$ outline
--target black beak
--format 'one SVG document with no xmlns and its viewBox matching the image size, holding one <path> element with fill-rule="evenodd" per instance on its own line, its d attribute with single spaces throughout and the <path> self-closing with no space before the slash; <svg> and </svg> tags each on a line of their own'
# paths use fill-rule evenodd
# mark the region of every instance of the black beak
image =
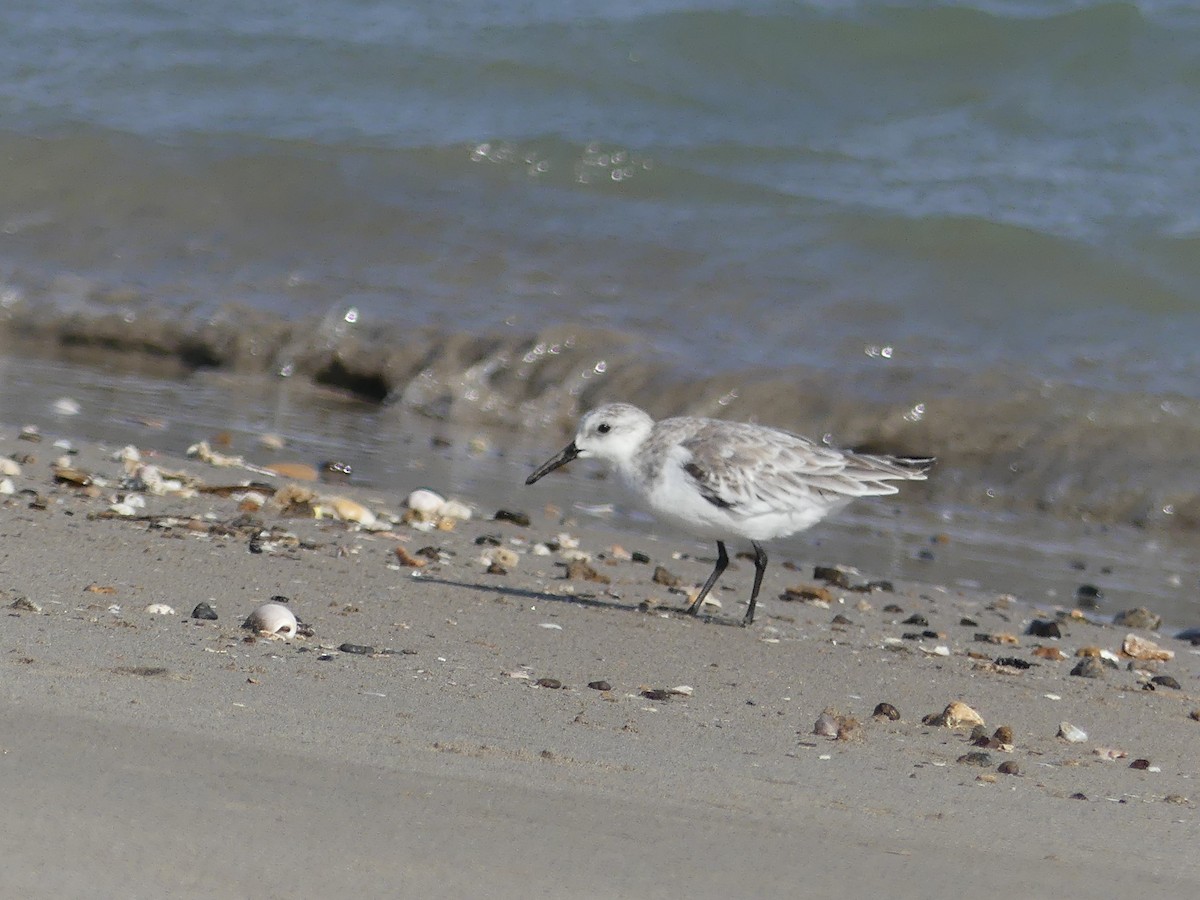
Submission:
<svg viewBox="0 0 1200 900">
<path fill-rule="evenodd" d="M 526 480 L 526 485 L 531 485 L 550 472 L 568 463 L 577 457 L 579 453 L 573 440 L 557 455 L 536 469 Z"/>
</svg>

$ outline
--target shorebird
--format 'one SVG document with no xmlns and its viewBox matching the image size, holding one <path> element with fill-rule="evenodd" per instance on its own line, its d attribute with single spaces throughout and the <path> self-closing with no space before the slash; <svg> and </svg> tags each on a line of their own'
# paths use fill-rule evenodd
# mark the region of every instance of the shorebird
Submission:
<svg viewBox="0 0 1200 900">
<path fill-rule="evenodd" d="M 923 480 L 933 459 L 911 459 L 839 450 L 780 429 L 706 418 L 678 417 L 657 421 L 635 405 L 615 403 L 595 408 L 581 418 L 575 437 L 562 451 L 535 470 L 526 480 L 527 486 L 575 458 L 596 458 L 611 465 L 636 496 L 660 519 L 699 537 L 716 539 L 717 564 L 687 611 L 695 616 L 729 562 L 725 541 L 734 537 L 748 541 L 754 552 L 755 578 L 743 625 L 751 625 L 768 559 L 761 542 L 802 532 L 858 497 L 896 494 L 895 481 Z"/>
</svg>

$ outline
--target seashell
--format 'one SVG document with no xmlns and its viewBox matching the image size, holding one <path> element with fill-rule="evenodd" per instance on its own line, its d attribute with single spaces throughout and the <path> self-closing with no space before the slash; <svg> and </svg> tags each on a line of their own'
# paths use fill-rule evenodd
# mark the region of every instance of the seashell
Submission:
<svg viewBox="0 0 1200 900">
<path fill-rule="evenodd" d="M 144 608 L 144 612 L 156 615 L 176 615 L 176 610 L 167 604 L 161 603 L 153 603 L 148 605 Z"/>
<path fill-rule="evenodd" d="M 14 460 L 10 458 L 5 457 L 0 459 L 0 476 L 7 476 L 14 477 L 21 475 L 21 465 Z"/>
<path fill-rule="evenodd" d="M 73 416 L 78 415 L 83 411 L 79 402 L 69 397 L 62 397 L 55 401 L 52 405 L 53 412 L 58 415 L 67 416 Z"/>
<path fill-rule="evenodd" d="M 694 688 L 689 685 L 679 685 L 671 689 L 671 693 L 681 696 L 690 697 L 694 695 Z"/>
<path fill-rule="evenodd" d="M 1087 733 L 1068 722 L 1060 722 L 1059 729 L 1057 735 L 1070 743 L 1081 743 L 1086 741 L 1088 737 Z"/>
<path fill-rule="evenodd" d="M 819 736 L 832 737 L 837 737 L 839 727 L 837 717 L 830 712 L 826 711 L 821 714 L 816 721 L 813 728 L 813 733 Z"/>
<path fill-rule="evenodd" d="M 984 724 L 984 719 L 972 708 L 966 704 L 959 701 L 953 701 L 939 714 L 934 714 L 924 717 L 923 722 L 926 724 L 954 729 L 962 727 L 971 727 Z"/>
<path fill-rule="evenodd" d="M 1127 751 L 1116 748 L 1097 747 L 1093 749 L 1093 754 L 1105 760 L 1109 761 L 1126 758 L 1128 755 Z"/>
<path fill-rule="evenodd" d="M 42 436 L 39 427 L 33 424 L 27 424 L 22 427 L 18 436 L 19 439 L 35 443 L 41 442 Z"/>
<path fill-rule="evenodd" d="M 421 516 L 432 518 L 436 516 L 438 512 L 446 503 L 446 499 L 439 494 L 431 490 L 422 488 L 414 491 L 409 494 L 404 503 L 405 507 Z"/>
<path fill-rule="evenodd" d="M 1154 642 L 1131 633 L 1125 637 L 1122 647 L 1122 652 L 1135 659 L 1146 660 L 1161 660 L 1168 661 L 1174 658 L 1174 651 L 1162 648 Z"/>
<path fill-rule="evenodd" d="M 446 500 L 436 513 L 439 517 L 462 521 L 469 521 L 473 514 L 471 508 L 463 502 L 456 500 Z"/>
<path fill-rule="evenodd" d="M 202 441 L 189 447 L 187 451 L 187 456 L 196 458 L 211 465 L 219 467 L 243 467 L 245 463 L 243 457 L 224 454 L 214 451 L 207 442 Z"/>
<path fill-rule="evenodd" d="M 13 495 L 16 491 L 15 486 L 11 478 L 4 478 L 0 479 L 0 495 Z"/>
<path fill-rule="evenodd" d="M 258 438 L 258 444 L 265 449 L 276 451 L 281 450 L 285 445 L 285 441 L 282 436 L 272 433 L 263 433 Z"/>
<path fill-rule="evenodd" d="M 19 611 L 26 611 L 36 613 L 41 613 L 42 607 L 34 601 L 25 596 L 20 596 L 10 603 L 8 608 Z"/>
<path fill-rule="evenodd" d="M 377 524 L 377 517 L 366 506 L 348 498 L 340 497 L 322 498 L 313 510 L 318 518 L 327 516 L 344 521 L 356 523 L 368 528 Z"/>
<path fill-rule="evenodd" d="M 55 482 L 60 483 L 65 483 L 80 487 L 87 487 L 91 485 L 93 480 L 91 475 L 84 471 L 73 467 L 65 466 L 55 466 L 52 471 Z"/>
<path fill-rule="evenodd" d="M 137 514 L 137 509 L 129 502 L 123 501 L 112 504 L 108 507 L 108 511 L 116 515 L 126 517 L 130 517 Z"/>
<path fill-rule="evenodd" d="M 272 636 L 281 634 L 287 638 L 294 638 L 297 632 L 298 623 L 295 615 L 288 607 L 280 603 L 270 602 L 261 605 L 251 612 L 242 626 Z"/>
<path fill-rule="evenodd" d="M 539 623 L 539 627 L 544 629 L 553 630 L 562 630 L 562 626 L 556 623 Z"/>
</svg>

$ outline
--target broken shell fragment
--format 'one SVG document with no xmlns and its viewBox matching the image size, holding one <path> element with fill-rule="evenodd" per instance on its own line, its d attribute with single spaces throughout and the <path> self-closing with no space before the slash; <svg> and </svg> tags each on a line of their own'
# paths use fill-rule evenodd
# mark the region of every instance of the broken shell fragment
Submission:
<svg viewBox="0 0 1200 900">
<path fill-rule="evenodd" d="M 1081 743 L 1086 741 L 1088 737 L 1086 732 L 1066 721 L 1060 723 L 1059 729 L 1057 735 L 1070 743 Z"/>
<path fill-rule="evenodd" d="M 295 615 L 288 607 L 280 603 L 269 602 L 261 605 L 254 610 L 243 623 L 243 627 L 271 636 L 280 635 L 292 639 L 297 634 L 298 623 Z"/>
<path fill-rule="evenodd" d="M 316 518 L 329 517 L 344 521 L 355 523 L 370 528 L 378 524 L 375 514 L 364 505 L 344 497 L 321 498 L 319 503 L 314 507 Z"/>
<path fill-rule="evenodd" d="M 144 608 L 144 612 L 155 615 L 175 615 L 176 611 L 170 605 L 163 603 L 151 603 Z"/>
<path fill-rule="evenodd" d="M 1159 660 L 1168 661 L 1174 658 L 1174 651 L 1162 648 L 1154 642 L 1129 632 L 1125 638 L 1121 649 L 1127 656 L 1141 660 Z"/>
<path fill-rule="evenodd" d="M 960 701 L 953 701 L 939 714 L 932 714 L 922 718 L 925 724 L 954 729 L 962 727 L 971 727 L 984 724 L 984 719 L 971 707 Z"/>
</svg>

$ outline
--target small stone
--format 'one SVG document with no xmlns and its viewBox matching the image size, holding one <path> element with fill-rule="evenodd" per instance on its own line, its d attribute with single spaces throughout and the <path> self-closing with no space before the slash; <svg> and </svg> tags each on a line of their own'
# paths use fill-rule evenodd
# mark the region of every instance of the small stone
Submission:
<svg viewBox="0 0 1200 900">
<path fill-rule="evenodd" d="M 560 679 L 549 677 L 538 678 L 536 682 L 535 682 L 537 686 L 550 689 L 561 689 L 563 685 Z"/>
<path fill-rule="evenodd" d="M 504 576 L 509 574 L 509 570 L 498 562 L 494 561 L 486 568 L 486 574 Z"/>
<path fill-rule="evenodd" d="M 850 587 L 850 574 L 835 566 L 830 566 L 818 565 L 814 567 L 813 574 L 814 579 L 828 583 L 840 588 L 847 589 Z"/>
<path fill-rule="evenodd" d="M 996 665 L 1009 667 L 1014 669 L 1023 670 L 1031 668 L 1035 665 L 1021 658 L 1015 657 L 998 657 L 995 661 Z"/>
<path fill-rule="evenodd" d="M 1162 648 L 1154 642 L 1131 633 L 1125 637 L 1122 646 L 1122 652 L 1132 658 L 1142 660 L 1157 660 L 1168 661 L 1173 659 L 1175 655 L 1173 651 Z"/>
<path fill-rule="evenodd" d="M 680 584 L 680 578 L 670 572 L 664 566 L 657 566 L 654 571 L 652 577 L 653 582 L 669 588 L 677 588 Z"/>
<path fill-rule="evenodd" d="M 512 523 L 520 527 L 529 527 L 531 523 L 531 519 L 526 513 L 501 509 L 494 514 L 494 520 Z"/>
<path fill-rule="evenodd" d="M 1002 774 L 1015 776 L 1020 775 L 1020 768 L 1017 762 L 1012 760 L 1004 761 L 997 767 L 997 771 Z"/>
<path fill-rule="evenodd" d="M 1139 607 L 1127 610 L 1118 613 L 1114 618 L 1114 624 L 1121 627 L 1134 628 L 1148 630 L 1156 630 L 1161 627 L 1162 617 L 1144 607 Z"/>
<path fill-rule="evenodd" d="M 866 585 L 868 592 L 880 592 L 895 593 L 895 588 L 893 582 L 889 580 L 881 580 L 871 580 Z"/>
<path fill-rule="evenodd" d="M 830 711 L 825 711 L 819 716 L 814 725 L 812 733 L 821 736 L 837 738 L 839 725 L 837 715 Z"/>
<path fill-rule="evenodd" d="M 344 653 L 356 655 L 369 655 L 374 653 L 374 649 L 372 646 L 353 644 L 355 643 L 342 643 L 338 649 Z"/>
<path fill-rule="evenodd" d="M 1070 675 L 1075 676 L 1089 678 L 1099 678 L 1103 677 L 1104 671 L 1104 666 L 1097 657 L 1085 657 L 1071 669 Z"/>
<path fill-rule="evenodd" d="M 654 701 L 668 701 L 672 695 L 672 691 L 661 689 L 643 689 L 640 693 L 641 696 Z"/>
<path fill-rule="evenodd" d="M 1069 795 L 1068 799 L 1077 800 L 1087 801 L 1088 799 L 1084 793 L 1080 792 L 1077 792 Z"/>
<path fill-rule="evenodd" d="M 960 619 L 959 625 L 965 627 L 978 627 L 978 622 L 972 618 L 964 617 Z"/>
<path fill-rule="evenodd" d="M 896 721 L 900 719 L 900 714 L 896 707 L 889 703 L 885 702 L 880 702 L 875 708 L 873 712 L 873 717 L 878 718 L 885 718 L 892 721 Z"/>
<path fill-rule="evenodd" d="M 842 741 L 861 740 L 863 735 L 860 723 L 856 718 L 848 716 L 838 717 L 838 725 L 836 733 L 836 739 Z"/>
<path fill-rule="evenodd" d="M 477 537 L 474 542 L 477 546 L 500 546 L 504 543 L 500 536 L 491 534 L 484 534 Z"/>
<path fill-rule="evenodd" d="M 991 767 L 992 763 L 992 759 L 989 753 L 981 751 L 972 751 L 957 758 L 957 763 L 980 767 Z"/>
<path fill-rule="evenodd" d="M 1011 646 L 1018 646 L 1020 642 L 1017 636 L 1007 632 L 989 633 L 982 632 L 974 634 L 974 640 L 980 642 Z"/>
<path fill-rule="evenodd" d="M 1029 625 L 1026 633 L 1033 636 L 1045 638 L 1062 638 L 1061 630 L 1057 622 L 1046 620 L 1033 620 Z"/>
<path fill-rule="evenodd" d="M 1192 710 L 1189 714 L 1189 718 L 1195 721 L 1200 721 L 1200 708 Z"/>
<path fill-rule="evenodd" d="M 887 604 L 882 608 L 882 612 L 895 615 L 903 613 L 903 608 L 896 604 Z"/>
<path fill-rule="evenodd" d="M 1181 686 L 1175 678 L 1169 675 L 1156 675 L 1151 678 L 1152 683 L 1175 690 L 1181 690 Z"/>
<path fill-rule="evenodd" d="M 1142 758 L 1134 759 L 1129 765 L 1129 769 L 1146 770 L 1150 768 L 1150 763 L 1148 759 Z"/>
<path fill-rule="evenodd" d="M 578 559 L 567 564 L 565 578 L 569 580 L 585 580 L 591 582 L 603 584 L 610 584 L 611 580 L 608 576 L 600 573 L 586 562 Z"/>
<path fill-rule="evenodd" d="M 969 737 L 972 742 L 984 741 L 986 742 L 991 740 L 988 737 L 986 727 L 982 724 L 975 724 L 972 729 Z"/>
<path fill-rule="evenodd" d="M 924 615 L 916 613 L 903 620 L 901 624 L 905 624 L 926 627 L 930 624 Z"/>
<path fill-rule="evenodd" d="M 1085 742 L 1088 738 L 1087 733 L 1070 723 L 1064 721 L 1060 723 L 1059 729 L 1056 735 L 1071 743 L 1080 743 Z"/>
<path fill-rule="evenodd" d="M 588 683 L 588 688 L 599 691 L 612 691 L 612 686 L 607 680 L 596 680 Z"/>
<path fill-rule="evenodd" d="M 818 606 L 829 607 L 836 599 L 834 594 L 829 588 L 822 586 L 801 586 L 785 588 L 784 593 L 780 595 L 780 599 L 789 602 L 798 601 L 812 603 Z"/>
<path fill-rule="evenodd" d="M 648 564 L 651 562 L 651 558 L 643 552 L 639 551 L 632 551 L 631 558 L 633 562 L 641 564 Z"/>
<path fill-rule="evenodd" d="M 191 613 L 191 617 L 199 620 L 214 621 L 218 620 L 218 615 L 216 611 L 209 602 L 205 601 L 196 605 Z"/>
<path fill-rule="evenodd" d="M 839 613 L 831 621 L 831 625 L 845 626 L 854 624 L 847 617 Z"/>
<path fill-rule="evenodd" d="M 1005 725 L 997 728 L 993 734 L 993 739 L 1002 744 L 1013 744 L 1014 740 L 1013 729 L 1009 726 Z"/>
<path fill-rule="evenodd" d="M 1081 608 L 1088 609 L 1095 609 L 1103 598 L 1103 593 L 1101 589 L 1094 585 L 1085 583 L 1078 586 L 1075 593 L 1076 601 Z"/>
</svg>

